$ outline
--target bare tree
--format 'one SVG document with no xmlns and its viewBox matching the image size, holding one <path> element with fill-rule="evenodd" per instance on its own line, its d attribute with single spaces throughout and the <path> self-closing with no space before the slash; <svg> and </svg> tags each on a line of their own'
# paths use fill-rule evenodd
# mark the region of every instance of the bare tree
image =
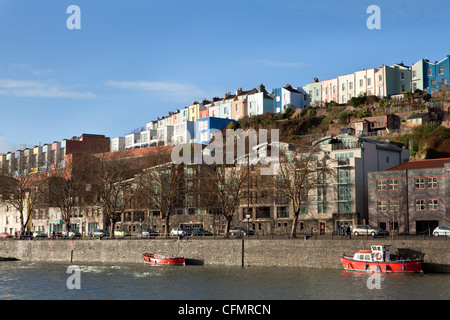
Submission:
<svg viewBox="0 0 450 320">
<path fill-rule="evenodd" d="M 46 184 L 39 174 L 32 170 L 35 166 L 33 163 L 22 157 L 13 161 L 12 162 L 9 168 L 2 168 L 0 174 L 0 202 L 10 205 L 18 211 L 21 227 L 21 233 L 25 232 L 31 220 L 34 209 L 45 201 L 46 194 Z"/>
<path fill-rule="evenodd" d="M 291 237 L 296 237 L 298 220 L 301 212 L 305 209 L 308 204 L 311 193 L 317 186 L 321 184 L 326 174 L 331 174 L 332 172 L 326 159 L 320 157 L 320 146 L 291 146 L 289 150 L 284 150 L 280 152 L 280 158 L 278 172 L 275 182 L 276 193 L 280 196 L 289 198 L 293 206 L 294 216 L 291 229 Z"/>
<path fill-rule="evenodd" d="M 146 200 L 150 209 L 157 209 L 160 213 L 160 217 L 164 222 L 165 230 L 165 234 L 168 235 L 170 231 L 170 218 L 174 208 L 183 207 L 187 188 L 184 180 L 185 174 L 185 166 L 181 164 L 180 165 L 169 162 L 167 163 L 158 165 L 145 169 L 135 180 L 136 184 L 141 186 L 140 191 L 142 198 Z"/>
<path fill-rule="evenodd" d="M 92 157 L 89 164 L 90 170 L 90 178 L 92 182 L 92 187 L 93 191 L 96 195 L 93 199 L 94 203 L 102 208 L 110 223 L 110 233 L 113 237 L 116 223 L 120 220 L 122 215 L 135 197 L 140 186 L 134 180 L 137 169 L 134 167 L 131 159 L 114 159 L 108 158 L 108 154 L 99 154 Z"/>
</svg>

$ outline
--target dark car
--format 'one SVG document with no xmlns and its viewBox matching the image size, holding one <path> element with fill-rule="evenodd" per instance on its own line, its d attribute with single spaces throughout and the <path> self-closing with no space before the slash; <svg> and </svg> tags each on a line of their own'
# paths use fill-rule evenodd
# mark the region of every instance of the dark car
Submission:
<svg viewBox="0 0 450 320">
<path fill-rule="evenodd" d="M 255 234 L 256 233 L 252 230 L 248 230 L 241 227 L 235 227 L 231 229 L 230 230 L 230 234 L 233 236 L 238 236 L 236 237 L 247 235 L 251 236 Z"/>
<path fill-rule="evenodd" d="M 195 236 L 211 236 L 214 235 L 210 232 L 202 229 L 191 229 L 190 231 L 190 235 Z"/>
<path fill-rule="evenodd" d="M 159 236 L 159 233 L 151 229 L 142 229 L 142 230 L 138 232 L 138 236 L 141 237 L 154 237 Z"/>
</svg>

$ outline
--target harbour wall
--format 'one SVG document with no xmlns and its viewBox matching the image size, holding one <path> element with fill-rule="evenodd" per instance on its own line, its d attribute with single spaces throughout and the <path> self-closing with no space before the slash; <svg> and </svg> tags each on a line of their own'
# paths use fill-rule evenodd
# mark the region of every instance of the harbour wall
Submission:
<svg viewBox="0 0 450 320">
<path fill-rule="evenodd" d="M 8 240 L 0 241 L 0 260 L 15 259 L 23 261 L 34 261 L 80 263 L 100 262 L 105 263 L 142 263 L 142 253 L 146 252 L 177 256 L 186 256 L 186 264 L 195 264 L 233 266 L 296 267 L 335 269 L 343 269 L 339 257 L 343 253 L 350 255 L 361 249 L 370 249 L 370 245 L 377 244 L 384 244 L 391 245 L 391 255 L 395 255 L 405 258 L 424 258 L 424 272 L 450 272 L 450 240 L 372 240 L 360 239 L 344 240 L 262 239 L 173 239 L 105 240 Z"/>
</svg>

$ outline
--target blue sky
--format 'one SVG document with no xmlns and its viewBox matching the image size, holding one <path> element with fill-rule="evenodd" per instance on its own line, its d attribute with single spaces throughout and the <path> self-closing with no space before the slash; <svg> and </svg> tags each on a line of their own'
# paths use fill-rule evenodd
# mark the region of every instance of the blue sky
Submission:
<svg viewBox="0 0 450 320">
<path fill-rule="evenodd" d="M 311 82 L 314 77 L 324 80 L 362 69 L 401 62 L 410 65 L 422 58 L 440 60 L 450 53 L 450 43 L 447 38 L 450 30 L 449 18 L 450 4 L 449 0 L 343 0 L 339 1 L 251 0 L 204 1 L 100 0 L 0 0 L 0 152 L 15 151 L 24 145 L 31 146 L 63 140 L 86 133 L 103 134 L 112 138 L 122 136 L 156 118 L 189 105 L 195 100 L 220 96 L 239 87 L 249 90 L 263 83 L 268 90 L 285 85 L 302 86 Z M 77 4 L 81 10 L 81 30 L 70 30 L 66 27 L 67 7 Z M 381 10 L 381 30 L 370 30 L 366 27 L 367 7 L 377 4 Z"/>
</svg>

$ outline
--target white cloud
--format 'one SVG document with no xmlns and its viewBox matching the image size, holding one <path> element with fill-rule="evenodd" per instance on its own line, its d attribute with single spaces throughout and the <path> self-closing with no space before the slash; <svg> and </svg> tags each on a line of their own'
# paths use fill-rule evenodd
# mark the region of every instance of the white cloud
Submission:
<svg viewBox="0 0 450 320">
<path fill-rule="evenodd" d="M 169 82 L 160 82 L 138 81 L 114 81 L 110 80 L 105 82 L 107 86 L 129 90 L 137 90 L 153 92 L 161 95 L 163 99 L 187 103 L 195 99 L 210 98 L 211 93 L 204 90 L 192 84 Z M 218 90 L 211 90 L 214 91 Z"/>
<path fill-rule="evenodd" d="M 0 79 L 0 95 L 7 95 L 21 97 L 53 98 L 62 98 L 85 99 L 91 99 L 96 97 L 96 95 L 88 91 L 81 92 L 79 91 L 74 91 L 67 88 L 64 88 L 58 85 L 47 83 L 40 81 L 17 80 L 7 79 Z"/>
</svg>

